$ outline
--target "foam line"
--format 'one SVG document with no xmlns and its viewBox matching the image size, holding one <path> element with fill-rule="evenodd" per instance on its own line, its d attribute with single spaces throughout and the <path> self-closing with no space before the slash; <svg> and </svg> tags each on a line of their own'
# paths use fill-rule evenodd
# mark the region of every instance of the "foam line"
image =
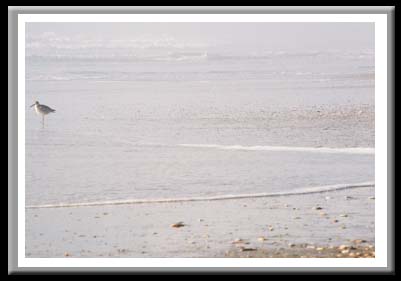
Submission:
<svg viewBox="0 0 401 281">
<path fill-rule="evenodd" d="M 368 147 L 349 147 L 341 148 L 319 147 L 302 147 L 280 146 L 253 146 L 231 145 L 204 144 L 180 144 L 179 146 L 189 147 L 196 148 L 206 148 L 228 150 L 235 150 L 258 151 L 275 151 L 298 152 L 303 152 L 326 153 L 332 153 L 355 154 L 375 154 L 374 148 Z"/>
<path fill-rule="evenodd" d="M 270 197 L 283 196 L 298 195 L 318 193 L 333 191 L 338 190 L 351 188 L 374 187 L 374 182 L 362 182 L 364 183 L 341 184 L 301 188 L 296 190 L 286 192 L 268 193 L 239 194 L 233 195 L 223 195 L 203 197 L 175 198 L 149 199 L 135 199 L 119 200 L 101 201 L 89 202 L 67 203 L 37 205 L 26 206 L 27 209 L 50 208 L 82 207 L 114 205 L 142 204 L 157 203 L 193 202 L 194 201 L 212 201 L 223 200 L 238 199 L 251 198 Z"/>
</svg>

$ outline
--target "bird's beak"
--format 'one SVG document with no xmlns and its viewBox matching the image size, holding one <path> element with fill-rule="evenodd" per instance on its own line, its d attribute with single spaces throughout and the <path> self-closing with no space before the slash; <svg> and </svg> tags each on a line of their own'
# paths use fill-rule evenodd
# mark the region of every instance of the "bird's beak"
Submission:
<svg viewBox="0 0 401 281">
<path fill-rule="evenodd" d="M 32 107 L 36 104 L 33 104 L 29 107 Z"/>
</svg>

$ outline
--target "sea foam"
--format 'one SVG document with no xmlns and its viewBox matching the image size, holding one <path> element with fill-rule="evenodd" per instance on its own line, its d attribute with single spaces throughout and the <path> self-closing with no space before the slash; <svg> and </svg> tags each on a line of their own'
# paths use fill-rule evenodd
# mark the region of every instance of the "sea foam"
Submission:
<svg viewBox="0 0 401 281">
<path fill-rule="evenodd" d="M 227 150 L 236 150 L 259 151 L 274 151 L 297 152 L 301 152 L 324 153 L 333 153 L 356 154 L 375 154 L 374 148 L 368 147 L 346 147 L 342 148 L 320 147 L 303 147 L 281 146 L 254 146 L 232 145 L 228 145 L 206 144 L 180 144 L 180 146 L 198 148 L 205 148 Z"/>
<path fill-rule="evenodd" d="M 142 204 L 159 203 L 191 202 L 198 201 L 213 201 L 222 200 L 239 199 L 250 198 L 271 197 L 282 196 L 301 195 L 334 191 L 343 189 L 367 187 L 374 187 L 374 182 L 363 182 L 361 183 L 353 183 L 329 185 L 309 187 L 300 188 L 295 190 L 283 192 L 267 193 L 234 194 L 219 195 L 213 196 L 196 197 L 174 198 L 144 199 L 134 199 L 116 200 L 100 201 L 86 202 L 66 203 L 35 205 L 26 206 L 27 209 L 50 208 L 82 207 L 114 205 Z"/>
</svg>

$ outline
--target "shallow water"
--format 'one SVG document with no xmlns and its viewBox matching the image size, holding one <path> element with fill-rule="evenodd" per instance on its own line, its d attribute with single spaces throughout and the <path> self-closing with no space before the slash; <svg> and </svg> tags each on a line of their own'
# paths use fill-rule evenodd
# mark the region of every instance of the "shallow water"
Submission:
<svg viewBox="0 0 401 281">
<path fill-rule="evenodd" d="M 173 198 L 234 194 L 289 191 L 301 188 L 325 185 L 374 181 L 374 70 L 372 53 L 363 53 L 271 54 L 256 56 L 225 56 L 221 54 L 201 52 L 197 55 L 183 52 L 142 58 L 79 57 L 27 57 L 26 102 L 26 205 L 34 205 L 132 199 Z M 45 129 L 41 128 L 41 118 L 28 106 L 36 100 L 57 110 L 47 117 Z"/>
</svg>

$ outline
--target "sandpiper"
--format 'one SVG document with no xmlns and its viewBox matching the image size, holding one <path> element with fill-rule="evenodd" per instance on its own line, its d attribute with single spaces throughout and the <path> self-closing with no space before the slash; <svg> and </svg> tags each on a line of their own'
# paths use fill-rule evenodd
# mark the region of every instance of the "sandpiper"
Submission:
<svg viewBox="0 0 401 281">
<path fill-rule="evenodd" d="M 35 106 L 35 109 L 36 113 L 42 115 L 42 126 L 44 129 L 44 116 L 50 113 L 55 112 L 55 110 L 45 105 L 41 104 L 37 101 L 35 103 L 30 106 L 31 107 Z"/>
</svg>

